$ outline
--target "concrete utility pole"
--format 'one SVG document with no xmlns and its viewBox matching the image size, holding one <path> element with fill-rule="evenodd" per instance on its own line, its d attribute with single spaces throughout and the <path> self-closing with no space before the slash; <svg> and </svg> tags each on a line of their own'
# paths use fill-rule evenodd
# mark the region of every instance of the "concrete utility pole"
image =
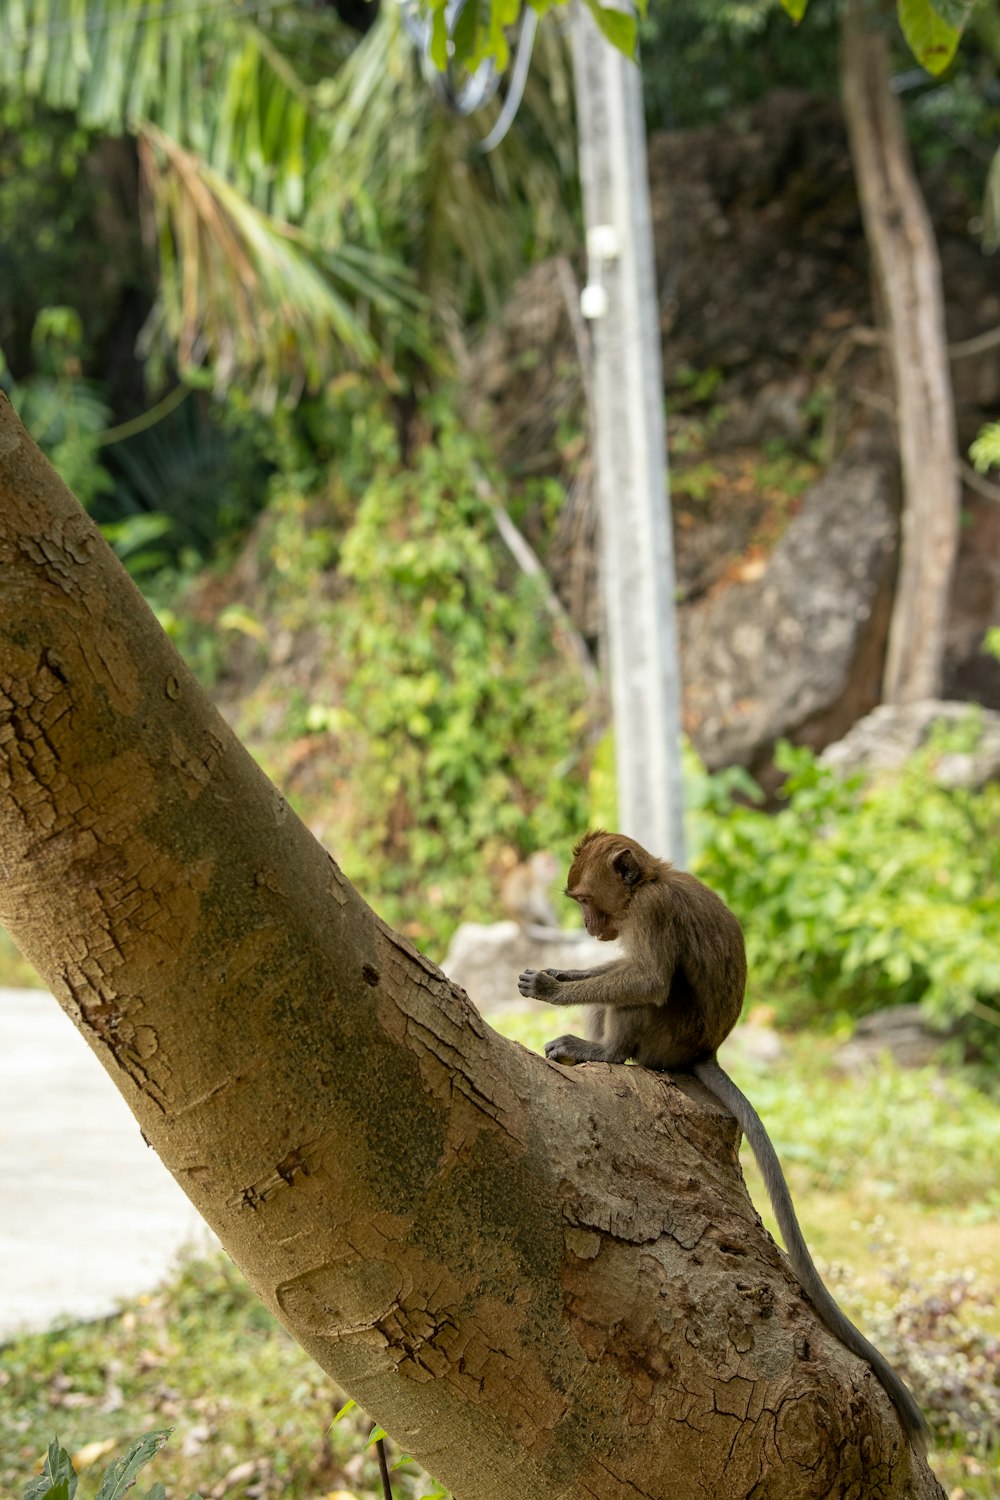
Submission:
<svg viewBox="0 0 1000 1500">
<path fill-rule="evenodd" d="M 581 308 L 592 324 L 596 470 L 602 534 L 602 580 L 608 631 L 608 652 L 615 734 L 619 828 L 658 854 L 683 865 L 684 851 L 680 757 L 680 679 L 658 317 L 640 72 L 636 66 L 601 36 L 587 9 L 579 3 L 574 7 L 573 36 L 581 178 L 586 221 L 589 274 Z"/>
</svg>

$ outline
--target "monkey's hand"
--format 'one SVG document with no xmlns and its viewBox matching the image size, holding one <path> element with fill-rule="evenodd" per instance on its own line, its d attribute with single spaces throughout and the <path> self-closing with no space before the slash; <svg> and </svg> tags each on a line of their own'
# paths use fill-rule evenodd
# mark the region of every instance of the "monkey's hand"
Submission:
<svg viewBox="0 0 1000 1500">
<path fill-rule="evenodd" d="M 583 1062 L 604 1060 L 603 1050 L 600 1044 L 571 1035 L 565 1035 L 545 1043 L 545 1054 L 547 1059 L 562 1064 L 572 1065 Z"/>
<path fill-rule="evenodd" d="M 562 998 L 559 994 L 561 975 L 560 971 L 552 969 L 541 970 L 525 969 L 518 978 L 518 990 L 523 996 L 558 1004 L 570 1002 L 568 997 Z"/>
</svg>

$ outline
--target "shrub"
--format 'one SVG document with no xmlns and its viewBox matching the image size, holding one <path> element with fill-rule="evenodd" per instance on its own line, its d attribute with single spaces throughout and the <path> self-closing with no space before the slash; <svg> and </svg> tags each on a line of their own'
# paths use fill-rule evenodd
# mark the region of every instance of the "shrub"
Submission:
<svg viewBox="0 0 1000 1500">
<path fill-rule="evenodd" d="M 721 892 L 745 924 L 754 987 L 790 997 L 794 988 L 813 1014 L 861 1013 L 886 1004 L 920 1000 L 935 1022 L 978 1021 L 983 1048 L 995 1048 L 1000 1038 L 1000 839 L 1000 787 L 991 784 L 979 790 L 941 786 L 933 777 L 934 760 L 955 741 L 938 736 L 900 770 L 866 783 L 859 775 L 844 778 L 820 764 L 809 750 L 780 745 L 776 764 L 787 773 L 781 810 L 773 814 L 725 796 L 702 814 L 698 873 Z"/>
<path fill-rule="evenodd" d="M 585 821 L 586 785 L 579 764 L 584 731 L 583 682 L 559 655 L 536 580 L 515 574 L 499 542 L 489 503 L 475 483 L 482 454 L 446 408 L 438 406 L 426 440 L 405 463 L 386 423 L 369 438 L 379 458 L 340 550 L 339 569 L 344 591 L 330 619 L 348 668 L 340 702 L 324 722 L 347 741 L 350 763 L 357 767 L 348 835 L 355 870 L 379 894 L 390 921 L 404 915 L 418 932 L 443 932 L 460 916 L 491 907 L 490 859 L 505 843 L 526 851 L 548 844 L 562 851 Z"/>
</svg>

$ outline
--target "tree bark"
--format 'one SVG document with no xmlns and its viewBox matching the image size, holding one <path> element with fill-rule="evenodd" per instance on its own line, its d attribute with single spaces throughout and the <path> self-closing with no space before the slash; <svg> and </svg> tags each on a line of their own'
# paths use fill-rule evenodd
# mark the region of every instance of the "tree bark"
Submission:
<svg viewBox="0 0 1000 1500">
<path fill-rule="evenodd" d="M 899 104 L 892 90 L 889 33 L 868 0 L 846 0 L 842 36 L 842 71 L 845 114 L 866 232 L 876 278 L 894 380 L 903 495 L 900 561 L 883 684 L 884 702 L 903 703 L 939 696 L 952 575 L 958 539 L 961 497 L 955 417 L 947 344 L 940 262 L 933 229 L 912 164 Z"/>
<path fill-rule="evenodd" d="M 320 1364 L 461 1500 L 781 1497 L 941 1495 L 930 1471 L 907 1447 L 893 1409 L 869 1370 L 823 1331 L 749 1202 L 738 1169 L 736 1126 L 693 1081 L 619 1067 L 560 1068 L 493 1034 L 461 992 L 376 917 L 246 754 L 196 685 L 103 541 L 0 398 L 0 915 L 113 1077 L 153 1146 L 267 1304 Z"/>
</svg>

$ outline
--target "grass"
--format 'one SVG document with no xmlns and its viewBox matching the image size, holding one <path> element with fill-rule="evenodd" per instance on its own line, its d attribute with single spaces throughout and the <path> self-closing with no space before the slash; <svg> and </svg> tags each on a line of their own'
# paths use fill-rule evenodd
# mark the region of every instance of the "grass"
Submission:
<svg viewBox="0 0 1000 1500">
<path fill-rule="evenodd" d="M 372 1423 L 356 1412 L 334 1425 L 333 1418 L 347 1399 L 265 1310 L 233 1265 L 222 1255 L 183 1262 L 169 1284 L 125 1306 L 119 1315 L 102 1321 L 19 1338 L 5 1347 L 0 1365 L 0 1495 L 19 1496 L 56 1434 L 81 1473 L 81 1494 L 93 1494 L 97 1475 L 129 1439 L 150 1428 L 175 1427 L 174 1436 L 149 1469 L 149 1482 L 161 1481 L 173 1498 L 199 1489 L 204 1495 L 304 1498 L 379 1494 L 375 1460 L 366 1446 Z M 406 1493 L 425 1494 L 429 1486 L 409 1486 Z"/>
<path fill-rule="evenodd" d="M 932 1462 L 947 1492 L 964 1500 L 1000 1500 L 1000 1226 L 997 1215 L 1000 1106 L 956 1074 L 904 1073 L 887 1063 L 862 1076 L 841 1077 L 832 1066 L 832 1045 L 811 1036 L 792 1041 L 783 1060 L 767 1068 L 732 1062 L 733 1072 L 759 1109 L 785 1162 L 806 1235 L 837 1298 L 912 1381 L 942 1438 Z M 175 1427 L 174 1437 L 146 1473 L 178 1500 L 193 1491 L 230 1500 L 373 1500 L 380 1492 L 365 1418 L 356 1412 L 332 1424 L 345 1397 L 267 1314 L 233 1267 L 223 1257 L 182 1263 L 169 1283 L 101 1322 L 17 1338 L 0 1355 L 0 1496 L 20 1496 L 55 1433 L 82 1468 L 81 1496 L 93 1496 L 98 1475 L 128 1440 L 151 1428 Z M 550 1014 L 512 1011 L 491 1019 L 496 1028 L 537 1049 L 554 1032 Z M 397 1477 L 401 1500 L 431 1493 L 431 1483 L 410 1464 Z M 766 1198 L 751 1159 L 744 1164 L 749 1192 L 768 1223 Z M 579 1023 L 570 1013 L 556 1029 L 572 1029 Z M 996 1427 L 987 1441 L 990 1403 Z"/>
<path fill-rule="evenodd" d="M 0 985 L 5 988 L 26 989 L 44 987 L 42 981 L 33 965 L 22 955 L 5 929 L 0 926 Z"/>
</svg>

